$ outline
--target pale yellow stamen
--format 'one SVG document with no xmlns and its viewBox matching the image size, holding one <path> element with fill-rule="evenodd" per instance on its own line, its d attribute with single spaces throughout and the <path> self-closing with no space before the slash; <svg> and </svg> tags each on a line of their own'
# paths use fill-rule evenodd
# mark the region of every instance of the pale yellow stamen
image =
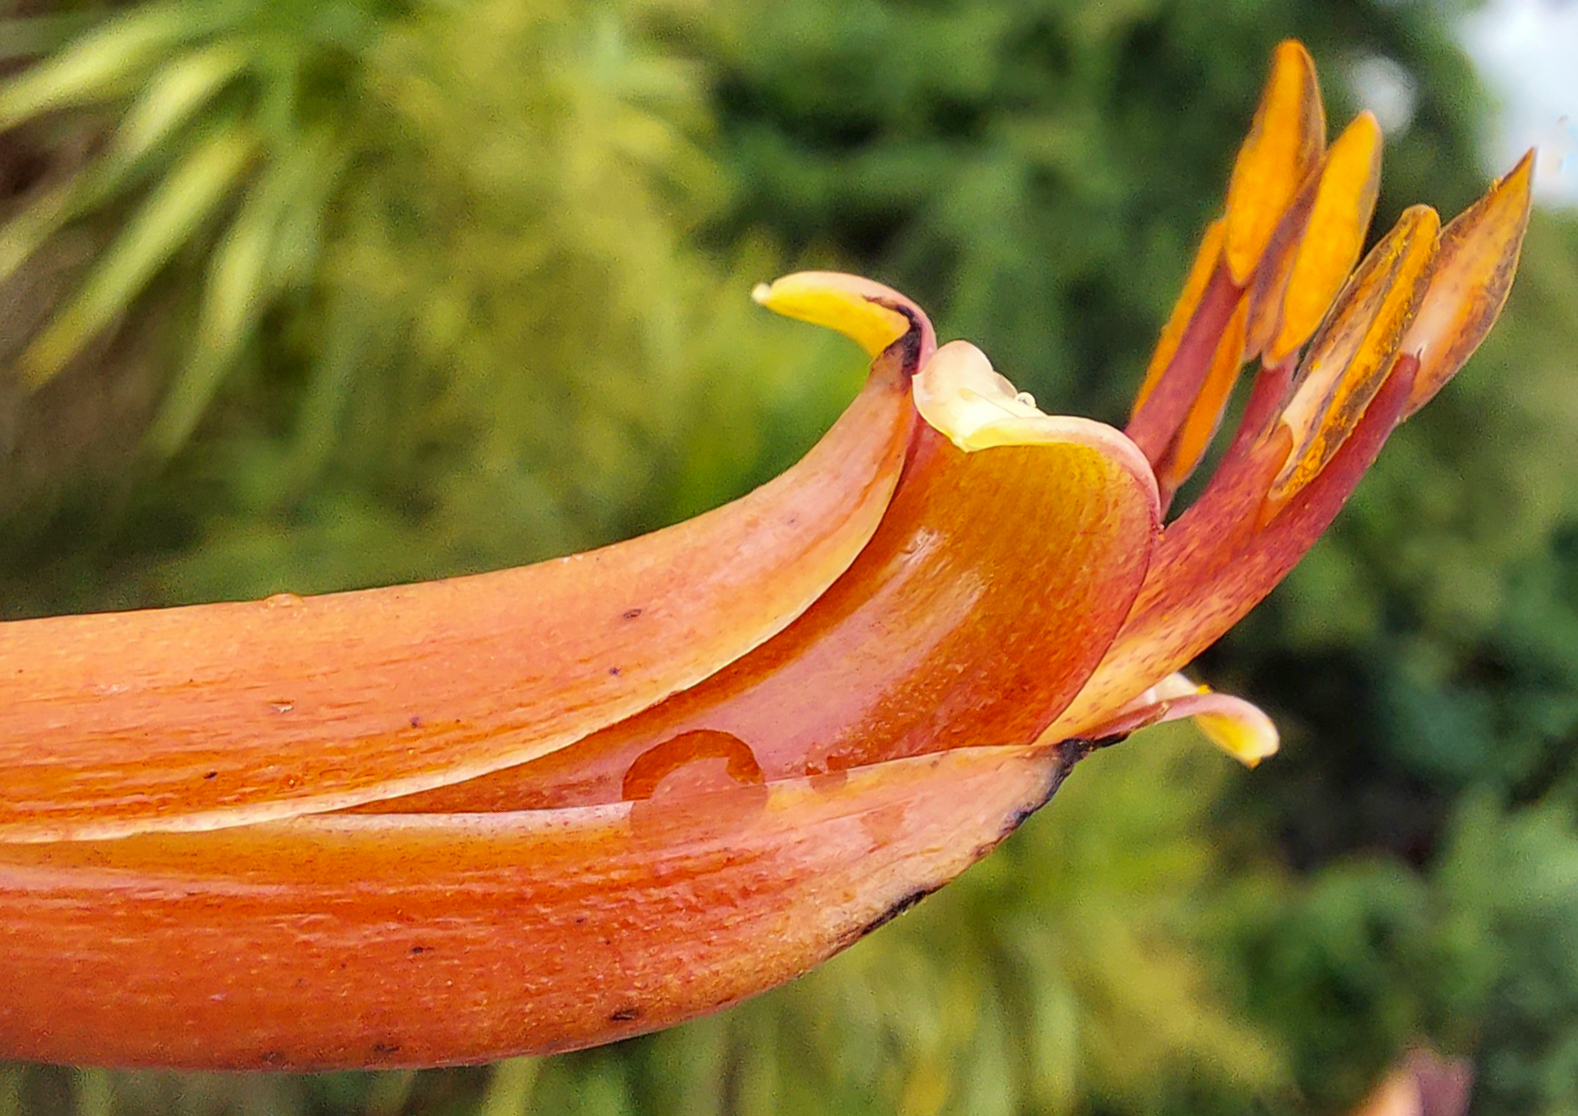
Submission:
<svg viewBox="0 0 1578 1116">
<path fill-rule="evenodd" d="M 964 451 L 971 452 L 999 445 L 1019 444 L 1022 439 L 1024 421 L 1047 420 L 1028 394 L 1019 392 L 1010 381 L 995 371 L 986 355 L 968 342 L 954 341 L 943 346 L 914 383 L 915 406 L 925 420 Z"/>
<path fill-rule="evenodd" d="M 1001 447 L 1074 443 L 1086 446 L 1111 459 L 1117 459 L 1148 491 L 1159 518 L 1160 504 L 1153 472 L 1137 446 L 1121 432 L 1093 420 L 1068 416 L 1049 416 L 1037 409 L 1028 393 L 1019 392 L 1010 381 L 995 371 L 985 354 L 968 342 L 954 341 L 942 346 L 913 379 L 913 399 L 923 420 L 966 453 Z"/>
</svg>

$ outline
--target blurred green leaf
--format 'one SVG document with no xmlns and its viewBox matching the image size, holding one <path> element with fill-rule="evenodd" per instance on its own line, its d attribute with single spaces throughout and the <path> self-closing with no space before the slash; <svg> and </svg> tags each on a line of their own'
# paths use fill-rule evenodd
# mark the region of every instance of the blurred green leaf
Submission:
<svg viewBox="0 0 1578 1116">
<path fill-rule="evenodd" d="M 100 102 L 123 95 L 150 68 L 160 63 L 172 47 L 201 33 L 234 10 L 234 6 L 200 2 L 150 4 L 114 16 L 80 36 L 48 60 L 11 77 L 0 86 L 0 130 L 43 113 Z M 21 38 L 41 38 L 42 25 L 29 22 L 12 33 Z"/>
<path fill-rule="evenodd" d="M 315 257 L 315 245 L 296 245 L 281 238 L 290 224 L 318 227 L 334 180 L 339 155 L 329 142 L 303 143 L 266 168 L 254 181 L 211 258 L 198 324 L 184 365 L 175 378 L 148 433 L 148 443 L 156 454 L 167 457 L 177 451 L 186 440 L 273 298 L 291 280 L 304 284 Z"/>
<path fill-rule="evenodd" d="M 129 107 L 118 127 L 99 174 L 112 178 L 118 169 L 133 164 L 169 140 L 175 131 L 193 117 L 225 85 L 241 73 L 248 63 L 247 54 L 235 43 L 222 43 L 191 53 L 161 67 Z"/>
<path fill-rule="evenodd" d="M 169 173 L 94 266 L 75 297 L 62 309 L 22 355 L 22 375 L 33 384 L 42 384 L 58 373 L 86 342 L 127 311 L 145 284 L 222 204 L 257 152 L 257 139 L 242 125 L 222 128 Z"/>
</svg>

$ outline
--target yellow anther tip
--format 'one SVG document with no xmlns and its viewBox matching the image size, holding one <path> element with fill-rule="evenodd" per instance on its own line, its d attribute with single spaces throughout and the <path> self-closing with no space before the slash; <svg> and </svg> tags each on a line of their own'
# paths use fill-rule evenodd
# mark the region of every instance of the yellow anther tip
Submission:
<svg viewBox="0 0 1578 1116">
<path fill-rule="evenodd" d="M 781 278 L 770 284 L 758 284 L 752 291 L 752 299 L 764 307 L 782 315 L 830 328 L 852 339 L 874 358 L 912 329 L 912 322 L 906 315 L 883 303 L 900 298 L 885 286 L 858 277 L 831 272 L 800 272 Z"/>
<path fill-rule="evenodd" d="M 1287 359 L 1315 332 L 1359 257 L 1379 188 L 1382 134 L 1376 118 L 1366 110 L 1355 118 L 1332 145 L 1325 158 L 1309 216 L 1301 237 L 1287 282 L 1275 337 L 1265 347 L 1266 362 L 1277 365 Z"/>
<path fill-rule="evenodd" d="M 1416 205 L 1406 209 L 1393 229 L 1382 238 L 1349 280 L 1303 358 L 1296 387 L 1282 413 L 1280 422 L 1291 433 L 1294 449 L 1267 496 L 1273 504 L 1284 503 L 1323 469 L 1353 430 L 1390 373 L 1396 356 L 1424 295 L 1438 251 L 1440 219 L 1430 206 Z"/>
</svg>

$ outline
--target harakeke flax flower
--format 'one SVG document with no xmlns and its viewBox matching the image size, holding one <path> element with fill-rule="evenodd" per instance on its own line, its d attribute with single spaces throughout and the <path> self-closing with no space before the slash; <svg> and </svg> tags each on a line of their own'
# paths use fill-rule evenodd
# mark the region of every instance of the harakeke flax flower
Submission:
<svg viewBox="0 0 1578 1116">
<path fill-rule="evenodd" d="M 767 307 L 846 332 L 874 357 L 868 384 L 840 422 L 800 465 L 754 495 L 685 524 L 603 550 L 504 573 L 362 593 L 0 624 L 0 958 L 0 1057 L 126 1065 L 234 1068 L 429 1065 L 576 1048 L 650 1030 L 721 1007 L 801 973 L 956 876 L 1050 797 L 1074 762 L 1101 741 L 1186 715 L 1246 763 L 1275 750 L 1275 729 L 1252 705 L 1198 687 L 1177 673 L 1270 591 L 1330 522 L 1395 425 L 1434 394 L 1484 336 L 1506 298 L 1528 214 L 1529 159 L 1443 230 L 1432 210 L 1416 206 L 1358 263 L 1378 183 L 1380 132 L 1363 114 L 1329 147 L 1312 64 L 1301 45 L 1285 43 L 1233 174 L 1224 218 L 1209 229 L 1125 430 L 1042 413 L 963 341 L 938 347 L 923 312 L 887 287 L 843 275 L 802 273 L 757 290 Z M 1172 495 L 1206 455 L 1244 365 L 1257 367 L 1242 416 L 1210 481 L 1185 513 L 1164 524 Z"/>
</svg>

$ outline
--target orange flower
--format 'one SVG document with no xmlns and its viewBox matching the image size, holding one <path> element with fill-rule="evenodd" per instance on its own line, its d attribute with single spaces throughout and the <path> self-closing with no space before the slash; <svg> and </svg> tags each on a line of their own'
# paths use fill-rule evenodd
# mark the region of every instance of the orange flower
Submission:
<svg viewBox="0 0 1578 1116">
<path fill-rule="evenodd" d="M 1275 749 L 1275 730 L 1253 706 L 1194 686 L 1176 673 L 1267 593 L 1327 526 L 1395 425 L 1435 393 L 1485 335 L 1506 297 L 1529 209 L 1529 159 L 1444 230 L 1430 209 L 1413 208 L 1354 270 L 1378 184 L 1379 131 L 1362 115 L 1329 149 L 1309 55 L 1286 43 L 1232 177 L 1226 216 L 1209 230 L 1124 433 L 1085 419 L 1045 416 L 963 341 L 938 347 L 922 311 L 887 287 L 846 276 L 807 272 L 757 290 L 765 306 L 846 332 L 875 358 L 868 384 L 835 429 L 794 470 L 741 501 L 661 533 L 523 570 L 357 594 L 0 624 L 0 938 L 8 979 L 0 995 L 0 1058 L 190 1067 L 416 1066 L 569 1049 L 653 1029 L 726 1005 L 806 970 L 958 874 L 1049 798 L 1075 761 L 1104 739 L 1185 715 L 1248 763 Z M 1242 365 L 1260 364 L 1239 426 L 1203 494 L 1164 528 L 1169 499 L 1206 454 Z"/>
</svg>

